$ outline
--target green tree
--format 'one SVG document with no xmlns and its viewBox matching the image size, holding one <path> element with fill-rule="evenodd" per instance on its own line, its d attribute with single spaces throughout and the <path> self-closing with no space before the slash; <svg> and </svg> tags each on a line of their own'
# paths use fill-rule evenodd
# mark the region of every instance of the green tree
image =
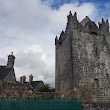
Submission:
<svg viewBox="0 0 110 110">
<path fill-rule="evenodd" d="M 50 92 L 50 88 L 49 84 L 44 84 L 44 85 L 40 87 L 38 91 L 43 92 Z"/>
</svg>

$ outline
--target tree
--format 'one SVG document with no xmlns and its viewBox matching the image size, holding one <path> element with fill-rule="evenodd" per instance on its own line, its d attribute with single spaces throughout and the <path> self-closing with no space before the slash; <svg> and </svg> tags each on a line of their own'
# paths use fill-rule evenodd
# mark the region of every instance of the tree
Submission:
<svg viewBox="0 0 110 110">
<path fill-rule="evenodd" d="M 38 91 L 43 92 L 50 92 L 50 88 L 49 84 L 44 84 L 44 85 L 40 87 Z"/>
</svg>

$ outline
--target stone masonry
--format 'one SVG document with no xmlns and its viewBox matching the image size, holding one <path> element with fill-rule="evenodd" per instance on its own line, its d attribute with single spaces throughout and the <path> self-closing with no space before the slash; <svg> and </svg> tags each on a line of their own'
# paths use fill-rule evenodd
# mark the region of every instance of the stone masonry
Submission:
<svg viewBox="0 0 110 110">
<path fill-rule="evenodd" d="M 63 30 L 61 33 L 59 38 L 57 37 L 55 38 L 56 52 L 56 59 L 55 86 L 56 92 L 63 93 L 69 92 L 70 90 L 74 90 L 82 86 L 89 84 L 93 87 L 95 88 L 99 88 L 100 90 L 100 95 L 96 96 L 101 100 L 107 101 L 110 100 L 110 53 L 109 42 L 108 42 L 110 37 L 109 30 L 109 23 L 107 18 L 106 22 L 102 17 L 102 21 L 98 23 L 98 27 L 95 23 L 96 22 L 91 21 L 89 17 L 87 15 L 80 23 L 77 19 L 77 15 L 76 11 L 74 15 L 70 12 L 68 16 L 67 17 L 67 24 L 65 32 Z"/>
</svg>

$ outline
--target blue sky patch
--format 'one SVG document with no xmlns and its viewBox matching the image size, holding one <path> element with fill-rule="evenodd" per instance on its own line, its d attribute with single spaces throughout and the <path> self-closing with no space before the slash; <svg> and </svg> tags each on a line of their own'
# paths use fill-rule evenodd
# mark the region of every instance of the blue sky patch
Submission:
<svg viewBox="0 0 110 110">
<path fill-rule="evenodd" d="M 102 8 L 104 5 L 104 4 L 110 2 L 109 0 L 43 0 L 41 0 L 45 2 L 46 1 L 50 2 L 51 1 L 52 1 L 51 7 L 53 8 L 57 8 L 56 9 L 63 5 L 63 4 L 68 3 L 72 3 L 79 2 L 81 4 L 87 2 L 85 3 L 89 2 L 93 3 L 97 5 L 99 5 L 100 4 Z"/>
</svg>

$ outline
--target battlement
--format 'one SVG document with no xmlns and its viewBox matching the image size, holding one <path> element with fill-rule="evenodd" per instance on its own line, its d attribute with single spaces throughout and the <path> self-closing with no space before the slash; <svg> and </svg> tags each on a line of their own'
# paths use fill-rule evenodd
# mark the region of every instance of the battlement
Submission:
<svg viewBox="0 0 110 110">
<path fill-rule="evenodd" d="M 107 18 L 106 22 L 102 17 L 102 21 L 100 22 L 98 22 L 98 26 L 97 27 L 96 23 L 91 20 L 90 19 L 87 15 L 80 23 L 77 19 L 77 13 L 75 12 L 73 16 L 70 10 L 69 16 L 68 14 L 67 19 L 67 23 L 65 33 L 63 30 L 61 33 L 59 39 L 56 35 L 55 41 L 55 45 L 58 47 L 60 46 L 65 39 L 71 32 L 71 31 L 76 30 L 79 32 L 84 32 L 97 35 L 103 35 L 107 36 L 109 33 L 109 22 Z"/>
</svg>

